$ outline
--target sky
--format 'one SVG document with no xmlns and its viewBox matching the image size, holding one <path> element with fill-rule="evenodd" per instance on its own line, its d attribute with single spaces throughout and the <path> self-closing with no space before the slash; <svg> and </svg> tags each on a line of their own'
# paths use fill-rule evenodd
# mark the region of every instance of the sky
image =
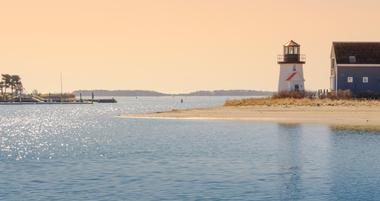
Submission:
<svg viewBox="0 0 380 201">
<path fill-rule="evenodd" d="M 374 0 L 251 0 L 68 0 L 61 1 L 42 0 L 14 0 L 0 2 L 0 73 L 19 74 L 27 91 L 60 92 L 60 74 L 63 74 L 63 89 L 67 92 L 82 89 L 131 89 L 154 90 L 170 93 L 186 92 L 198 90 L 234 89 L 277 90 L 279 67 L 277 63 L 277 55 L 282 53 L 282 45 L 291 39 L 301 44 L 301 52 L 306 55 L 307 61 L 304 66 L 305 88 L 311 90 L 329 88 L 329 59 L 332 41 L 380 41 L 379 13 L 380 1 Z"/>
</svg>

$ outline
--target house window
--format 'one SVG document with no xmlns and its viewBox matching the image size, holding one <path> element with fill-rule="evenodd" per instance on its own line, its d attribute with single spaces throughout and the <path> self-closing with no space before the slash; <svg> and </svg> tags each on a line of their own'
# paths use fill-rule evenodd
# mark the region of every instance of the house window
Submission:
<svg viewBox="0 0 380 201">
<path fill-rule="evenodd" d="M 368 77 L 363 77 L 363 83 L 368 83 Z"/>
<path fill-rule="evenodd" d="M 347 82 L 349 83 L 353 83 L 353 78 L 354 77 L 350 76 L 348 77 L 347 78 Z"/>
<path fill-rule="evenodd" d="M 349 56 L 349 63 L 356 63 L 356 56 Z"/>
</svg>

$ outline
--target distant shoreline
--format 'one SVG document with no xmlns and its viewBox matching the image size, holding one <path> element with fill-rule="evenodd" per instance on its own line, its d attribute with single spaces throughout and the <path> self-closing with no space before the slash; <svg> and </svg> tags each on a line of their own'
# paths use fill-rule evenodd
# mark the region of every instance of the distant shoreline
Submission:
<svg viewBox="0 0 380 201">
<path fill-rule="evenodd" d="M 331 126 L 337 128 L 360 129 L 380 131 L 380 106 L 297 106 L 246 106 L 242 107 L 236 106 L 231 106 L 229 107 L 221 107 L 198 109 L 175 110 L 163 112 L 159 112 L 140 114 L 129 114 L 120 117 L 125 118 L 135 118 L 158 119 L 176 119 L 199 120 L 225 120 L 242 121 L 265 122 L 269 122 L 291 124 L 322 124 Z"/>
<path fill-rule="evenodd" d="M 206 90 L 202 91 L 198 91 L 187 93 L 178 93 L 174 94 L 157 92 L 158 91 L 140 90 L 77 90 L 73 92 L 76 96 L 82 95 L 83 96 L 91 96 L 93 92 L 95 96 L 116 96 L 114 97 L 121 96 L 137 97 L 150 96 L 156 97 L 169 96 L 239 96 L 243 97 L 244 96 L 269 96 L 273 94 L 273 92 L 266 91 L 250 90 L 220 90 L 208 91 Z"/>
</svg>

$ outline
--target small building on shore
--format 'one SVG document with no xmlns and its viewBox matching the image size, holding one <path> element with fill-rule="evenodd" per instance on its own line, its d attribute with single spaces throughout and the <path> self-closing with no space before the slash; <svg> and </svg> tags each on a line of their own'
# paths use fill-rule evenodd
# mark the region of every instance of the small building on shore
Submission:
<svg viewBox="0 0 380 201">
<path fill-rule="evenodd" d="M 380 97 L 380 42 L 333 42 L 331 54 L 331 66 L 330 87 L 332 91 L 347 90 L 351 91 L 352 94 L 356 96 L 367 96 Z"/>
<path fill-rule="evenodd" d="M 279 79 L 278 86 L 278 92 L 302 91 L 306 90 L 305 89 L 304 83 L 303 68 L 303 64 L 305 64 L 305 56 L 301 54 L 300 45 L 292 40 L 283 46 L 283 54 L 278 56 L 277 60 L 280 67 Z"/>
</svg>

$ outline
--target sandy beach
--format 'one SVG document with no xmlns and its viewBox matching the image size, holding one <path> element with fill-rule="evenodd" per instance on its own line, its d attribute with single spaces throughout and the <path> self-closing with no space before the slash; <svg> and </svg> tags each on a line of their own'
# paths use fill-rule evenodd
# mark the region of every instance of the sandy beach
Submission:
<svg viewBox="0 0 380 201">
<path fill-rule="evenodd" d="M 198 109 L 176 110 L 171 111 L 139 114 L 131 114 L 122 116 L 126 118 L 147 118 L 170 119 L 182 119 L 215 120 L 231 120 L 244 121 L 267 122 L 271 122 L 295 124 L 301 123 L 314 124 L 325 124 L 336 127 L 364 129 L 371 129 L 380 130 L 380 106 L 296 106 L 248 106 L 240 107 L 234 106 L 228 107 L 221 107 Z"/>
</svg>

